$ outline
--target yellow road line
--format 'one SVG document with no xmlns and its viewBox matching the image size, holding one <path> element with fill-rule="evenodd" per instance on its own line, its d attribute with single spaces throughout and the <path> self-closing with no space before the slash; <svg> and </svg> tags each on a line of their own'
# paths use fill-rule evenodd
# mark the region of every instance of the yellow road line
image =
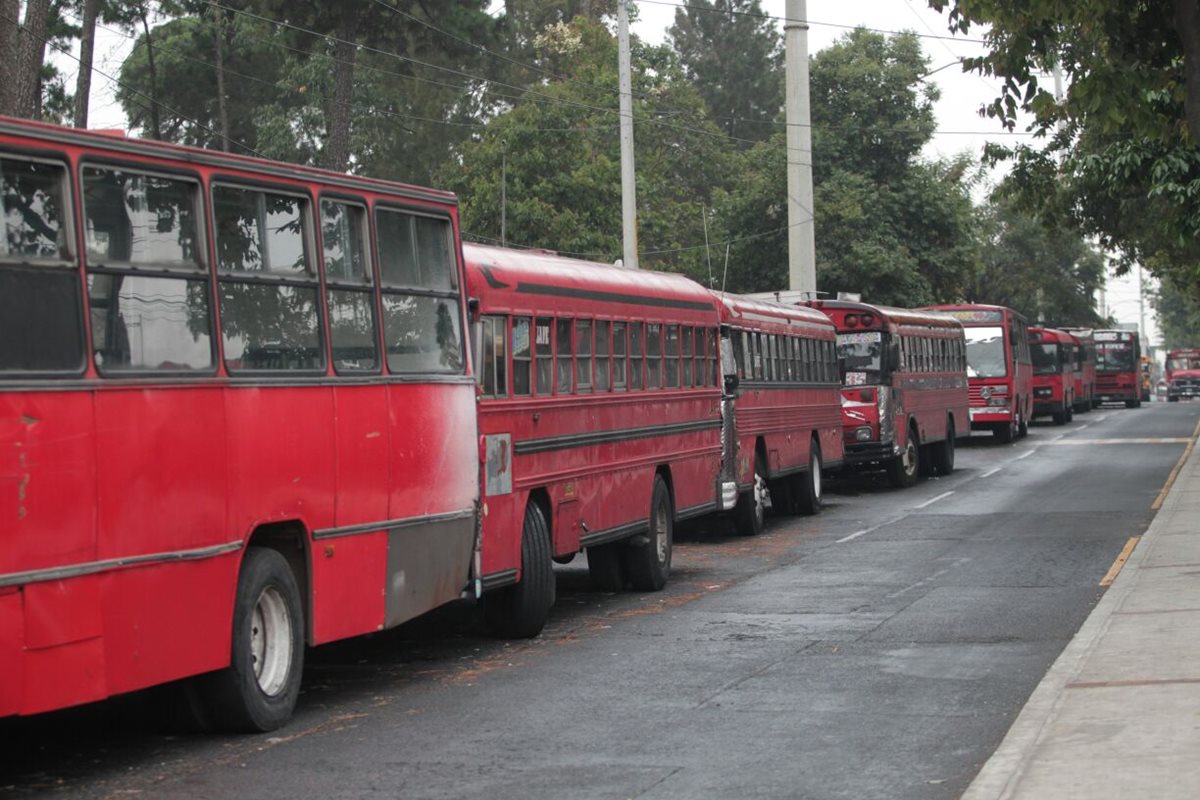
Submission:
<svg viewBox="0 0 1200 800">
<path fill-rule="evenodd" d="M 1198 421 L 1191 438 L 1188 443 L 1176 464 L 1169 475 L 1161 491 L 1151 505 L 1151 510 L 1156 510 L 1160 509 L 1168 494 L 1182 467 L 1186 462 L 1194 447 L 1197 437 L 1200 436 L 1200 421 Z"/>
<path fill-rule="evenodd" d="M 1114 581 L 1139 541 L 1140 537 L 1131 537 L 1113 563 L 1109 570 L 1099 583 L 1100 587 L 1107 587 Z"/>
</svg>

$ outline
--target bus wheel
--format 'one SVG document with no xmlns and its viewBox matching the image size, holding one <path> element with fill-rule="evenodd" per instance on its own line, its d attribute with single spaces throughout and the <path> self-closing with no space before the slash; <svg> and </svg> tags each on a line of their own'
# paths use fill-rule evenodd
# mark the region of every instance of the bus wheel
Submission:
<svg viewBox="0 0 1200 800">
<path fill-rule="evenodd" d="M 1125 400 L 1125 407 L 1131 409 L 1140 407 L 1141 403 L 1141 399 L 1137 399 L 1133 400 Z"/>
<path fill-rule="evenodd" d="M 890 483 L 897 488 L 905 488 L 913 486 L 917 482 L 920 468 L 920 450 L 919 441 L 915 430 L 909 429 L 906 444 L 901 454 L 889 461 L 887 465 L 887 472 Z"/>
<path fill-rule="evenodd" d="M 993 435 L 996 440 L 1003 444 L 1011 443 L 1016 437 L 1017 426 L 1015 422 L 999 423 L 993 428 Z"/>
<path fill-rule="evenodd" d="M 767 483 L 763 476 L 765 472 L 765 464 L 761 464 L 761 459 L 756 456 L 755 465 L 755 472 L 750 490 L 739 495 L 735 510 L 736 534 L 744 536 L 751 536 L 758 535 L 763 530 L 766 504 L 768 493 Z"/>
<path fill-rule="evenodd" d="M 822 459 L 819 445 L 814 438 L 810 450 L 810 461 L 808 471 L 796 476 L 798 495 L 798 505 L 801 512 L 806 515 L 815 515 L 821 512 L 823 505 L 823 488 Z"/>
<path fill-rule="evenodd" d="M 949 475 L 953 472 L 955 461 L 955 430 L 952 422 L 948 421 L 947 425 L 946 438 L 941 442 L 934 445 L 933 456 L 934 465 L 938 473 L 944 476 Z"/>
<path fill-rule="evenodd" d="M 486 626 L 492 635 L 503 638 L 532 638 L 540 633 L 555 602 L 556 587 L 551 558 L 550 535 L 544 513 L 537 502 L 529 502 L 526 509 L 522 533 L 521 579 L 518 583 L 486 594 L 483 598 L 483 607 Z"/>
<path fill-rule="evenodd" d="M 626 568 L 633 588 L 639 591 L 658 591 L 664 587 L 669 576 L 672 556 L 674 515 L 669 491 L 661 475 L 656 475 L 651 499 L 648 534 L 644 543 L 627 542 L 624 551 Z"/>
<path fill-rule="evenodd" d="M 304 630 L 302 603 L 296 581 L 285 558 L 275 550 L 251 546 L 247 551 L 239 576 L 233 618 L 231 666 L 207 677 L 202 689 L 213 722 L 218 729 L 265 733 L 281 726 L 291 717 L 299 691 L 303 660 Z"/>
<path fill-rule="evenodd" d="M 1022 438 L 1028 435 L 1029 424 L 1026 416 L 1022 414 L 1018 416 L 1017 429 L 1017 437 Z"/>
<path fill-rule="evenodd" d="M 595 589 L 604 592 L 618 592 L 623 590 L 626 582 L 626 577 L 619 547 L 621 543 L 610 543 L 602 545 L 590 546 L 586 550 L 589 575 Z"/>
<path fill-rule="evenodd" d="M 1065 425 L 1068 419 L 1066 409 L 1061 411 L 1055 411 L 1052 415 L 1053 423 L 1058 426 Z"/>
</svg>

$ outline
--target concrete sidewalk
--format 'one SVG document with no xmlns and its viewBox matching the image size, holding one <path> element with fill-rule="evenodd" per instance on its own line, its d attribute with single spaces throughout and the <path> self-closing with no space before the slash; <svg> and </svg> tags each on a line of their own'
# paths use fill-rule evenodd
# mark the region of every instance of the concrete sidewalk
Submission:
<svg viewBox="0 0 1200 800">
<path fill-rule="evenodd" d="M 1067 800 L 1073 798 L 1140 798 L 1194 800 L 1200 797 L 1200 454 L 1191 445 L 1158 514 L 1097 606 L 1039 684 L 1001 744 L 963 796 L 964 800 Z"/>
</svg>

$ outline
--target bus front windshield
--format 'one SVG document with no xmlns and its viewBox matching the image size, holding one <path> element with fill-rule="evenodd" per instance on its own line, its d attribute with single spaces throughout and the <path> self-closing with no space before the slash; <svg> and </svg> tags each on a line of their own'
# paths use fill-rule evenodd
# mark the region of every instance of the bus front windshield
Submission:
<svg viewBox="0 0 1200 800">
<path fill-rule="evenodd" d="M 1034 374 L 1054 374 L 1060 371 L 1060 346 L 1056 343 L 1041 343 L 1031 345 L 1031 354 Z"/>
<path fill-rule="evenodd" d="M 1132 344 L 1128 342 L 1106 342 L 1097 345 L 1097 370 L 1111 372 L 1118 372 L 1133 371 L 1135 368 Z"/>
<path fill-rule="evenodd" d="M 998 326 L 983 326 L 964 328 L 967 345 L 967 377 L 1004 377 L 1007 373 L 1007 361 L 1005 356 L 1004 329 Z"/>
<path fill-rule="evenodd" d="M 880 331 L 864 331 L 851 333 L 838 333 L 837 338 L 837 355 L 842 367 L 842 381 L 844 385 L 881 384 L 883 369 L 883 337 Z"/>
</svg>

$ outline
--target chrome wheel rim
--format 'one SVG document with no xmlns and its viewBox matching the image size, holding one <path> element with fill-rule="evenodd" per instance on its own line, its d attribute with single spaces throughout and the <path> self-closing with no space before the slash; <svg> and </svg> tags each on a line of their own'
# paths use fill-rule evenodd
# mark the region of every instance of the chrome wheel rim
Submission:
<svg viewBox="0 0 1200 800">
<path fill-rule="evenodd" d="M 819 501 L 822 496 L 822 477 L 819 457 L 814 453 L 811 458 L 810 465 L 810 470 L 813 498 Z"/>
<path fill-rule="evenodd" d="M 902 457 L 904 474 L 911 476 L 916 470 L 916 447 L 910 438 L 904 449 Z"/>
<path fill-rule="evenodd" d="M 260 594 L 256 601 L 250 620 L 250 651 L 256 683 L 264 695 L 273 696 L 280 694 L 288 682 L 293 656 L 293 638 L 292 621 L 285 598 L 278 588 L 268 585 Z"/>
<path fill-rule="evenodd" d="M 756 472 L 754 478 L 753 496 L 754 504 L 754 513 L 757 524 L 761 525 L 765 515 L 765 500 L 767 492 L 766 481 Z"/>
</svg>

